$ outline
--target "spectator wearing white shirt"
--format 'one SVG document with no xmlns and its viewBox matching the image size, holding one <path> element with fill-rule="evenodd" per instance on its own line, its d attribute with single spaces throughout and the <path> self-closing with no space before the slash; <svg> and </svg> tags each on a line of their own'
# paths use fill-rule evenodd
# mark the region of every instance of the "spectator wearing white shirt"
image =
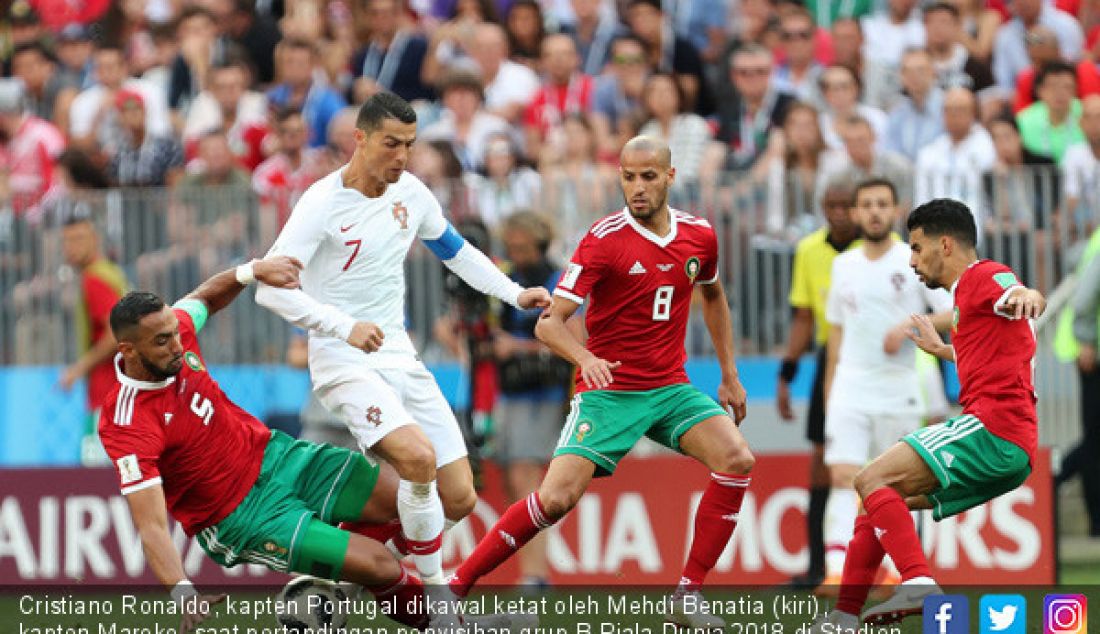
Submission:
<svg viewBox="0 0 1100 634">
<path fill-rule="evenodd" d="M 86 148 L 97 148 L 109 154 L 115 153 L 124 141 L 124 134 L 117 116 L 115 101 L 116 94 L 124 88 L 140 94 L 144 104 L 147 134 L 160 137 L 170 136 L 173 132 L 165 95 L 148 82 L 130 77 L 127 61 L 123 50 L 112 46 L 101 46 L 93 55 L 96 84 L 82 91 L 74 100 L 70 111 L 69 130 L 73 143 Z"/>
<path fill-rule="evenodd" d="M 920 12 L 916 10 L 917 0 L 888 0 L 887 11 L 863 17 L 861 23 L 864 36 L 864 56 L 895 68 L 900 64 L 902 55 L 906 49 L 923 47 L 925 43 L 925 29 L 920 16 Z"/>
<path fill-rule="evenodd" d="M 843 141 L 841 135 L 843 125 L 855 115 L 859 115 L 868 121 L 872 126 L 879 144 L 884 148 L 887 131 L 888 116 L 881 110 L 859 102 L 862 85 L 860 79 L 851 69 L 834 64 L 828 67 L 821 76 L 821 87 L 826 107 L 820 114 L 820 126 L 826 145 L 832 149 L 843 150 Z"/>
<path fill-rule="evenodd" d="M 541 85 L 538 76 L 530 69 L 509 59 L 509 47 L 506 33 L 499 25 L 491 23 L 482 23 L 475 27 L 473 36 L 478 45 L 470 50 L 470 54 L 481 71 L 484 82 L 485 106 L 488 111 L 499 116 L 513 124 L 519 123 L 526 108 L 533 100 Z"/>
<path fill-rule="evenodd" d="M 1079 124 L 1087 142 L 1069 146 L 1064 156 L 1061 167 L 1063 174 L 1066 208 L 1069 214 L 1083 216 L 1091 219 L 1100 215 L 1100 95 L 1091 95 L 1082 100 L 1082 112 Z"/>
<path fill-rule="evenodd" d="M 1076 61 L 1084 51 L 1085 39 L 1080 25 L 1074 17 L 1056 8 L 1053 3 L 1045 0 L 1013 0 L 1010 4 L 1014 17 L 999 28 L 994 42 L 993 71 L 996 84 L 1008 97 L 1015 89 L 1017 76 L 1032 65 L 1027 51 L 1026 38 L 1028 30 L 1037 25 L 1047 26 L 1057 35 L 1060 52 L 1065 61 Z"/>
<path fill-rule="evenodd" d="M 248 90 L 250 72 L 240 60 L 213 67 L 209 74 L 208 87 L 197 96 L 190 109 L 183 128 L 184 145 L 196 143 L 199 138 L 213 130 L 223 130 L 235 156 L 249 169 L 253 169 L 264 158 L 257 144 L 263 137 L 262 131 L 267 129 L 268 101 L 264 93 Z"/>
<path fill-rule="evenodd" d="M 480 168 L 488 139 L 495 134 L 507 134 L 512 131 L 507 121 L 486 111 L 483 106 L 484 95 L 480 77 L 468 71 L 454 70 L 445 75 L 439 88 L 444 109 L 439 120 L 424 129 L 422 135 L 425 140 L 441 139 L 450 142 L 464 169 L 472 171 Z"/>
<path fill-rule="evenodd" d="M 648 79 L 643 95 L 643 102 L 650 119 L 639 130 L 640 135 L 652 136 L 662 139 L 669 144 L 676 176 L 671 192 L 673 199 L 683 196 L 691 196 L 698 186 L 705 153 L 713 138 L 711 130 L 705 119 L 692 112 L 684 112 L 685 103 L 680 84 L 673 75 L 665 73 L 655 73 Z"/>
<path fill-rule="evenodd" d="M 844 151 L 831 151 L 822 161 L 819 183 L 823 184 L 834 180 L 839 177 L 850 182 L 860 182 L 875 178 L 886 179 L 894 184 L 897 200 L 902 207 L 907 208 L 912 199 L 912 165 L 907 158 L 897 152 L 879 148 L 874 129 L 867 120 L 856 115 L 846 122 L 843 128 Z"/>
<path fill-rule="evenodd" d="M 948 197 L 958 199 L 969 207 L 974 214 L 979 236 L 982 236 L 982 175 L 996 163 L 996 150 L 989 132 L 977 122 L 977 102 L 973 93 L 965 88 L 955 88 L 945 92 L 943 109 L 945 133 L 920 151 L 917 158 L 913 205 L 919 205 L 934 198 Z"/>
</svg>

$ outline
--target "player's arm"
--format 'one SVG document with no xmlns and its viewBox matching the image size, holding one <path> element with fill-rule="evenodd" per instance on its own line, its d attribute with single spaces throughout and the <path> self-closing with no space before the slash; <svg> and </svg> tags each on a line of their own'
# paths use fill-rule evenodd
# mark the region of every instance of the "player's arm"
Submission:
<svg viewBox="0 0 1100 634">
<path fill-rule="evenodd" d="M 1003 317 L 1011 319 L 1037 319 L 1046 309 L 1046 299 L 1039 291 L 1019 285 L 1007 290 L 1003 297 L 994 304 L 994 312 Z"/>
<path fill-rule="evenodd" d="M 701 283 L 702 307 L 704 321 L 710 334 L 721 371 L 721 380 L 718 390 L 719 403 L 731 413 L 735 422 L 739 424 L 747 415 L 747 394 L 739 379 L 735 361 L 735 350 L 729 306 L 721 284 L 716 280 L 711 283 Z"/>
<path fill-rule="evenodd" d="M 544 287 L 523 288 L 507 276 L 483 253 L 465 240 L 448 221 L 442 231 L 436 238 L 422 238 L 425 245 L 435 255 L 452 271 L 469 285 L 484 294 L 492 296 L 514 306 L 526 309 L 537 307 L 547 307 L 550 303 L 550 294 Z"/>
<path fill-rule="evenodd" d="M 582 379 L 590 388 L 603 389 L 613 382 L 612 371 L 622 364 L 617 361 L 611 362 L 597 357 L 588 350 L 577 336 L 576 328 L 568 326 L 569 319 L 579 307 L 578 303 L 558 295 L 536 323 L 535 336 L 557 354 L 580 368 Z"/>
<path fill-rule="evenodd" d="M 777 406 L 781 418 L 788 421 L 793 420 L 794 415 L 790 402 L 789 384 L 794 380 L 797 374 L 799 359 L 808 350 L 813 337 L 815 323 L 812 310 L 808 307 L 795 307 L 788 338 L 786 351 L 782 359 L 780 372 L 777 385 Z"/>
<path fill-rule="evenodd" d="M 245 287 L 255 281 L 282 288 L 293 289 L 299 287 L 298 274 L 303 265 L 297 258 L 285 256 L 270 256 L 262 260 L 256 260 L 222 272 L 208 279 L 182 299 L 182 303 L 189 304 L 200 303 L 205 309 L 205 317 L 212 315 L 229 305 Z M 196 329 L 202 328 L 197 322 Z"/>
<path fill-rule="evenodd" d="M 826 364 L 823 395 L 825 403 L 828 402 L 835 371 L 839 356 L 839 352 L 843 338 L 844 330 L 842 325 L 834 323 L 830 324 L 830 328 L 827 343 Z"/>
<path fill-rule="evenodd" d="M 930 316 L 926 314 L 911 316 L 911 325 L 906 334 L 920 349 L 941 359 L 954 362 L 955 354 L 953 346 L 945 343 L 938 332 Z"/>
<path fill-rule="evenodd" d="M 165 500 L 162 485 L 156 484 L 130 493 L 125 496 L 136 528 L 140 537 L 147 562 L 160 583 L 169 590 L 173 599 L 182 602 L 183 616 L 180 632 L 186 632 L 202 621 L 209 610 L 200 609 L 203 604 L 218 603 L 225 596 L 198 595 L 184 571 L 181 558 L 173 543 L 168 527 Z"/>
<path fill-rule="evenodd" d="M 883 343 L 883 348 L 886 354 L 895 354 L 900 350 L 902 342 L 909 337 L 909 332 L 913 327 L 912 319 L 906 319 L 888 331 Z M 928 317 L 934 329 L 944 334 L 950 330 L 953 318 L 953 310 L 947 310 L 929 314 Z"/>
</svg>

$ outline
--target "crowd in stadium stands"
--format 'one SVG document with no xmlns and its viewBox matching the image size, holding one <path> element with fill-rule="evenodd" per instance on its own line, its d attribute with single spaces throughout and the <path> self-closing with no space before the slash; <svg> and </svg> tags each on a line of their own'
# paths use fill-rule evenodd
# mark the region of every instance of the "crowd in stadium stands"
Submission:
<svg viewBox="0 0 1100 634">
<path fill-rule="evenodd" d="M 1037 228 L 1040 207 L 1097 214 L 1100 191 L 1100 0 L 322 0 L 133 0 L 70 3 L 59 0 L 14 0 L 6 14 L 2 66 L 6 78 L 0 86 L 0 193 L 15 214 L 48 223 L 50 207 L 78 187 L 167 187 L 199 191 L 219 185 L 250 189 L 275 212 L 263 234 L 272 237 L 309 184 L 345 162 L 354 146 L 355 105 L 379 90 L 393 91 L 416 105 L 421 138 L 409 167 L 431 185 L 455 220 L 476 216 L 493 231 L 515 210 L 540 209 L 556 216 L 562 236 L 575 239 L 592 221 L 619 204 L 614 191 L 616 154 L 626 139 L 640 132 L 669 139 L 678 176 L 673 204 L 721 211 L 727 172 L 737 171 L 767 196 L 757 230 L 794 239 L 807 232 L 795 215 L 815 211 L 825 182 L 835 175 L 884 176 L 895 182 L 906 205 L 947 194 L 969 203 L 983 225 Z M 1009 177 L 1021 166 L 1033 167 L 1034 179 Z"/>
</svg>

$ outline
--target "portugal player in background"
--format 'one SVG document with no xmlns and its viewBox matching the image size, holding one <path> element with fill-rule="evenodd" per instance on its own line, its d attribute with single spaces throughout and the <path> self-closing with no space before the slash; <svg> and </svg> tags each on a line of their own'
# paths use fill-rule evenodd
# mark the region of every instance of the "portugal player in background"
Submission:
<svg viewBox="0 0 1100 634">
<path fill-rule="evenodd" d="M 705 220 L 669 208 L 667 199 L 675 174 L 668 145 L 652 137 L 636 137 L 626 144 L 620 156 L 620 178 L 627 207 L 597 222 L 582 240 L 554 293 L 554 302 L 536 326 L 536 335 L 557 353 L 578 366 L 577 391 L 547 473 L 537 492 L 511 506 L 452 577 L 451 587 L 457 596 L 465 596 L 477 580 L 498 566 L 542 530 L 550 527 L 574 507 L 593 477 L 609 475 L 642 435 L 699 460 L 713 473 L 697 511 L 691 550 L 679 587 L 673 595 L 671 621 L 691 627 L 721 627 L 725 623 L 708 613 L 684 609 L 688 595 L 695 595 L 732 535 L 755 460 L 737 426 L 746 415 L 746 393 L 738 378 L 729 308 L 718 275 L 718 248 L 715 233 Z M 717 403 L 687 382 L 684 342 L 692 295 L 697 284 L 702 289 L 702 311 L 722 370 Z M 589 337 L 584 345 L 565 325 L 587 297 L 589 304 L 584 315 Z"/>
<path fill-rule="evenodd" d="M 880 626 L 921 612 L 924 597 L 941 592 L 931 576 L 909 509 L 931 509 L 936 521 L 961 513 L 1018 487 L 1030 475 L 1037 446 L 1037 418 L 1032 366 L 1036 346 L 1032 320 L 1041 314 L 1047 305 L 1040 292 L 1024 287 L 1009 268 L 997 262 L 977 259 L 974 217 L 966 205 L 952 199 L 935 199 L 913 210 L 907 221 L 912 252 L 910 264 L 927 287 L 951 289 L 954 301 L 952 345 L 944 344 L 927 315 L 913 315 L 910 337 L 920 348 L 943 359 L 955 361 L 961 385 L 962 415 L 909 434 L 856 475 L 855 484 L 866 512 L 858 516 L 848 550 L 837 607 L 813 627 L 813 633 L 859 627 L 859 615 L 884 554 L 892 557 L 904 581 L 891 599 L 864 612 L 862 621 Z"/>
</svg>

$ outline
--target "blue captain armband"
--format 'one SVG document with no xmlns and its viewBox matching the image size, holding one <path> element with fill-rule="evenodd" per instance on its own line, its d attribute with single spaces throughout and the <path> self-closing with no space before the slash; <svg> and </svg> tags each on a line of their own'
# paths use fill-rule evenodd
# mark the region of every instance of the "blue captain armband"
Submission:
<svg viewBox="0 0 1100 634">
<path fill-rule="evenodd" d="M 455 257 L 466 242 L 466 241 L 448 221 L 446 229 L 438 238 L 430 240 L 423 240 L 424 243 L 431 252 L 442 261 L 446 261 Z"/>
</svg>

